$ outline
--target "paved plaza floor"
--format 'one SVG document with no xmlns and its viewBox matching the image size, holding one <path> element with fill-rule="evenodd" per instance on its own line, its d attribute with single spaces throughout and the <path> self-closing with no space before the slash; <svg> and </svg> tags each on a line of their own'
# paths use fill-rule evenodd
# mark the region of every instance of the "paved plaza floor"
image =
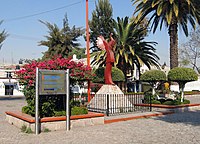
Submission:
<svg viewBox="0 0 200 144">
<path fill-rule="evenodd" d="M 10 124 L 5 121 L 5 111 L 14 110 L 21 110 L 21 107 L 25 105 L 26 103 L 24 99 L 20 97 L 6 97 L 0 96 L 0 144 L 64 144 L 200 144 L 200 110 L 182 113 L 178 113 L 156 117 L 119 122 L 108 124 L 103 125 L 91 126 L 83 128 L 76 128 L 69 131 L 53 131 L 46 133 L 42 133 L 38 135 L 32 134 L 28 134 L 21 132 L 21 130 Z"/>
</svg>

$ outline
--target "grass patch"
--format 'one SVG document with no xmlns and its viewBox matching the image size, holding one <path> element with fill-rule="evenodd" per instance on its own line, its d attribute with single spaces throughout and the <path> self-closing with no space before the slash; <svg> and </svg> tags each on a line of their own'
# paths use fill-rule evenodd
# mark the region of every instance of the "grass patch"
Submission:
<svg viewBox="0 0 200 144">
<path fill-rule="evenodd" d="M 44 132 L 50 132 L 51 130 L 50 131 L 47 127 L 46 129 L 45 127 Z"/>
<path fill-rule="evenodd" d="M 21 127 L 21 132 L 28 133 L 29 134 L 33 133 L 33 132 L 30 127 L 28 127 L 24 125 Z"/>
</svg>

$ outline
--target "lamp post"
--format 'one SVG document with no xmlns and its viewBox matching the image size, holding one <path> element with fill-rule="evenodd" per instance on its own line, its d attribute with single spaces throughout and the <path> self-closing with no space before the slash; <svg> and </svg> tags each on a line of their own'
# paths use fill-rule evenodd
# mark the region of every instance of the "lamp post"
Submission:
<svg viewBox="0 0 200 144">
<path fill-rule="evenodd" d="M 88 0 L 86 0 L 86 43 L 87 57 L 87 66 L 90 67 L 90 57 L 89 42 L 89 31 L 88 16 Z M 88 89 L 87 94 L 88 92 L 88 101 L 89 103 L 91 98 L 90 95 L 90 80 L 88 80 Z"/>
</svg>

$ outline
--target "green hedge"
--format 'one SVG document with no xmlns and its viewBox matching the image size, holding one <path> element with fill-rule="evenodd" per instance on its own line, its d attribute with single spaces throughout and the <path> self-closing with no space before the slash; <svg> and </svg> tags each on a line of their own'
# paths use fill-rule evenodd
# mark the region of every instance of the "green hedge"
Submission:
<svg viewBox="0 0 200 144">
<path fill-rule="evenodd" d="M 125 81 L 125 77 L 122 71 L 119 69 L 115 67 L 112 67 L 112 78 L 113 82 L 120 82 Z M 102 67 L 97 68 L 99 69 L 94 70 L 94 73 L 95 75 L 92 80 L 93 83 L 104 83 L 104 69 L 106 68 Z"/>
<path fill-rule="evenodd" d="M 167 77 L 166 79 L 166 75 L 163 71 L 159 70 L 151 70 L 147 71 L 141 75 L 140 80 L 148 82 L 157 81 L 166 81 Z"/>
<path fill-rule="evenodd" d="M 168 74 L 168 80 L 178 82 L 182 81 L 186 81 L 186 82 L 198 80 L 198 76 L 196 72 L 192 69 L 190 68 L 177 67 L 172 69 L 171 69 Z"/>
</svg>

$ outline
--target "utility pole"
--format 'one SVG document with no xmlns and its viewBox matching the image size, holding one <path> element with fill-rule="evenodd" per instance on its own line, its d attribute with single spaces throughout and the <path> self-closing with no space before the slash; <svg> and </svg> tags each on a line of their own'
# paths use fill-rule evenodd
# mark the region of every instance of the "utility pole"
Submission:
<svg viewBox="0 0 200 144">
<path fill-rule="evenodd" d="M 86 43 L 87 57 L 87 66 L 90 67 L 90 52 L 89 48 L 90 50 L 89 39 L 89 29 L 88 16 L 89 18 L 88 14 L 89 16 L 88 11 L 88 0 L 86 0 Z M 88 80 L 88 93 L 87 91 L 88 95 L 88 101 L 89 103 L 91 99 L 90 92 L 90 80 Z"/>
</svg>

